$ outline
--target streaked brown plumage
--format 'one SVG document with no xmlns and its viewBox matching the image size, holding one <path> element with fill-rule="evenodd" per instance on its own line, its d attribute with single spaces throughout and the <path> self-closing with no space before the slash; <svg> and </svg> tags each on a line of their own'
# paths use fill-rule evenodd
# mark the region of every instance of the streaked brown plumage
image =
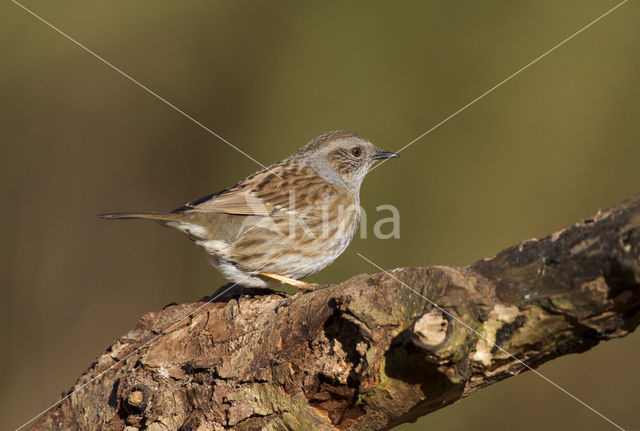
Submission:
<svg viewBox="0 0 640 431">
<path fill-rule="evenodd" d="M 212 263 L 229 280 L 247 287 L 265 287 L 287 282 L 301 288 L 311 286 L 298 280 L 314 274 L 333 262 L 346 248 L 355 233 L 360 217 L 359 192 L 363 178 L 376 160 L 398 156 L 393 153 L 382 151 L 365 139 L 350 131 L 335 131 L 317 137 L 290 156 L 248 177 L 234 186 L 191 202 L 170 212 L 104 214 L 99 217 L 114 219 L 136 218 L 153 220 L 184 233 L 212 256 Z"/>
</svg>

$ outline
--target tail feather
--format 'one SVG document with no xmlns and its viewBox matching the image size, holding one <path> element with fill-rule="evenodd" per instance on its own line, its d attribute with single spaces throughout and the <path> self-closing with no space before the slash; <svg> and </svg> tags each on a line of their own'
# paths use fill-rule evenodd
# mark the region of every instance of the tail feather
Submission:
<svg viewBox="0 0 640 431">
<path fill-rule="evenodd" d="M 152 220 L 164 226 L 178 231 L 188 235 L 193 241 L 197 241 L 211 238 L 205 222 L 204 226 L 201 220 L 193 220 L 190 216 L 183 213 L 175 212 L 118 212 L 116 213 L 109 213 L 97 215 L 97 217 L 107 219 L 145 219 Z"/>
<path fill-rule="evenodd" d="M 181 216 L 175 213 L 157 212 L 117 212 L 113 213 L 98 214 L 97 217 L 107 219 L 148 219 L 161 222 L 166 221 L 173 221 L 180 220 Z"/>
</svg>

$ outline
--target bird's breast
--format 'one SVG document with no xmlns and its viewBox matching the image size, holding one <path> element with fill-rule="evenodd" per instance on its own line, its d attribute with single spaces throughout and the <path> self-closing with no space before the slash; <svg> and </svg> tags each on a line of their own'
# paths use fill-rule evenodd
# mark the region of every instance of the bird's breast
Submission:
<svg viewBox="0 0 640 431">
<path fill-rule="evenodd" d="M 334 261 L 348 246 L 357 228 L 360 216 L 360 209 L 358 196 L 343 188 L 324 182 L 318 183 L 314 181 L 317 177 L 312 177 L 309 183 L 299 184 L 289 201 L 278 206 L 271 216 L 250 216 L 245 218 L 236 238 L 220 256 L 228 261 L 240 265 L 247 270 L 262 272 L 272 272 L 295 278 L 304 278 L 316 273 Z"/>
</svg>

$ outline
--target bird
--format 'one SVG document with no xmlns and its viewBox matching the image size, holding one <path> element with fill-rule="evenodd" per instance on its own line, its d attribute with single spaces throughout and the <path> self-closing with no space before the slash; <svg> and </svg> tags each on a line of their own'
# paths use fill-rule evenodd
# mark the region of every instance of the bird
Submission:
<svg viewBox="0 0 640 431">
<path fill-rule="evenodd" d="M 289 156 L 249 176 L 233 186 L 191 201 L 169 212 L 123 212 L 100 214 L 103 219 L 148 219 L 185 234 L 211 256 L 211 263 L 229 281 L 248 288 L 272 288 L 285 283 L 304 291 L 314 290 L 319 285 L 301 280 L 324 269 L 343 253 L 353 238 L 359 223 L 361 210 L 359 194 L 363 179 L 376 161 L 400 156 L 396 153 L 379 149 L 372 142 L 351 131 L 339 130 L 323 134 L 313 139 Z"/>
</svg>

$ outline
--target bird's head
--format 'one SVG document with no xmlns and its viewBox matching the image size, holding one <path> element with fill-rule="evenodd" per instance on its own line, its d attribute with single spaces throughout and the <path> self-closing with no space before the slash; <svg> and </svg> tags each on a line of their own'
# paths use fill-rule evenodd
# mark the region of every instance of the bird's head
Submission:
<svg viewBox="0 0 640 431">
<path fill-rule="evenodd" d="M 380 149 L 366 139 L 351 131 L 336 131 L 327 133 L 316 138 L 300 149 L 294 156 L 301 157 L 305 164 L 310 167 L 319 175 L 329 182 L 343 186 L 357 193 L 366 174 L 377 160 L 398 157 L 398 154 Z"/>
</svg>

